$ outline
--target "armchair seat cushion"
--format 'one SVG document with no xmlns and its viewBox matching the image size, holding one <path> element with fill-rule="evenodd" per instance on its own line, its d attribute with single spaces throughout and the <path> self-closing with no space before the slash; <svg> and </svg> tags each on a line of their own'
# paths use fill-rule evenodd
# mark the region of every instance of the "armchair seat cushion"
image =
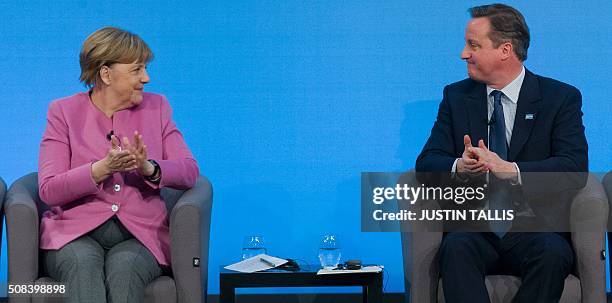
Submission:
<svg viewBox="0 0 612 303">
<path fill-rule="evenodd" d="M 60 303 L 64 302 L 62 296 L 50 297 L 52 296 L 47 296 L 45 297 L 33 297 L 32 300 L 33 303 Z M 34 281 L 34 285 L 53 284 L 58 282 L 49 277 L 42 277 Z"/>
<path fill-rule="evenodd" d="M 521 280 L 518 276 L 502 275 L 490 275 L 485 278 L 486 287 L 489 293 L 490 302 L 507 303 L 511 303 L 521 284 Z M 565 281 L 563 294 L 560 303 L 576 303 L 581 302 L 581 288 L 580 281 L 575 275 L 569 275 Z M 443 292 L 442 279 L 439 280 L 438 295 L 438 302 L 442 303 L 445 302 Z"/>
<path fill-rule="evenodd" d="M 145 290 L 145 297 L 144 302 L 157 303 L 177 303 L 176 292 L 176 288 L 175 281 L 171 277 L 167 276 L 160 276 L 148 285 Z"/>
<path fill-rule="evenodd" d="M 170 276 L 160 276 L 149 284 L 145 290 L 145 297 L 144 302 L 153 303 L 177 303 L 175 282 Z M 57 302 L 59 303 L 63 302 L 62 297 L 35 297 L 32 302 L 41 303 L 53 303 Z M 41 277 L 35 281 L 35 284 L 41 284 L 56 283 L 58 282 L 49 277 Z"/>
</svg>

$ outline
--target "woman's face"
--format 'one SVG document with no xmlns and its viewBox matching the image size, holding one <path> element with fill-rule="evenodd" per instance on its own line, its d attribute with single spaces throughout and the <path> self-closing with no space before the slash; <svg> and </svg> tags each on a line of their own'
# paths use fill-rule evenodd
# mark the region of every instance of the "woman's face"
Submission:
<svg viewBox="0 0 612 303">
<path fill-rule="evenodd" d="M 142 102 L 144 85 L 150 81 L 150 79 L 146 69 L 146 65 L 142 63 L 133 63 L 129 64 L 117 63 L 110 66 L 109 70 L 110 82 L 108 87 L 119 100 L 126 103 L 127 107 L 135 106 Z"/>
</svg>

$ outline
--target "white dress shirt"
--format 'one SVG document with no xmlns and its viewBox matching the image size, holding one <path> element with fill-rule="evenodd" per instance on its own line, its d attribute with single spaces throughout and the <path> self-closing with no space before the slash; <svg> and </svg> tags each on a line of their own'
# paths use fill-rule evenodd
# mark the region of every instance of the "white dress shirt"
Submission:
<svg viewBox="0 0 612 303">
<path fill-rule="evenodd" d="M 504 115 L 506 134 L 506 138 L 508 146 L 510 145 L 514 123 L 516 114 L 517 104 L 520 92 L 525 75 L 525 69 L 523 65 L 521 72 L 516 78 L 502 89 L 498 89 L 503 93 L 501 99 Z M 498 90 L 487 86 L 486 91 L 488 103 L 488 121 L 490 121 L 494 108 L 494 98 L 491 94 L 491 91 Z M 518 179 L 516 184 L 521 184 L 520 170 L 517 164 L 513 163 L 517 169 L 518 175 Z M 454 161 L 451 171 L 452 173 L 456 173 L 456 165 L 459 158 Z M 488 134 L 489 132 L 490 126 L 488 126 Z"/>
</svg>

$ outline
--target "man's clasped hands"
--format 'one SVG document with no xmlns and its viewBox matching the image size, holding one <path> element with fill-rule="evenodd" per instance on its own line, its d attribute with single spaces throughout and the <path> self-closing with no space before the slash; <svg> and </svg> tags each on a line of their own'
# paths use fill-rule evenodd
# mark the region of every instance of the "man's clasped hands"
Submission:
<svg viewBox="0 0 612 303">
<path fill-rule="evenodd" d="M 479 175 L 487 172 L 491 172 L 499 179 L 516 182 L 518 175 L 518 171 L 516 165 L 501 158 L 494 152 L 489 149 L 481 138 L 478 142 L 478 146 L 473 146 L 470 138 L 468 135 L 464 135 L 464 150 L 461 158 L 458 159 L 456 166 L 456 171 L 461 176 L 469 177 Z"/>
</svg>

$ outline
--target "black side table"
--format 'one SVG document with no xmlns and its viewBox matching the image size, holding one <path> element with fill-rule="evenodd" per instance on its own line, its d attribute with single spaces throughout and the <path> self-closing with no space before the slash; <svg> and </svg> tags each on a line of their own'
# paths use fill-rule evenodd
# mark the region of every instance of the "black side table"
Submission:
<svg viewBox="0 0 612 303">
<path fill-rule="evenodd" d="M 310 266 L 303 266 L 302 270 L 294 272 L 278 270 L 270 270 L 253 273 L 243 273 L 227 270 L 221 267 L 220 272 L 220 303 L 235 303 L 235 288 L 242 288 L 265 287 L 301 287 L 324 286 L 363 286 L 363 303 L 382 303 L 383 292 L 382 289 L 383 276 L 382 271 L 377 273 L 360 273 L 338 274 L 316 275 L 320 267 Z"/>
</svg>

